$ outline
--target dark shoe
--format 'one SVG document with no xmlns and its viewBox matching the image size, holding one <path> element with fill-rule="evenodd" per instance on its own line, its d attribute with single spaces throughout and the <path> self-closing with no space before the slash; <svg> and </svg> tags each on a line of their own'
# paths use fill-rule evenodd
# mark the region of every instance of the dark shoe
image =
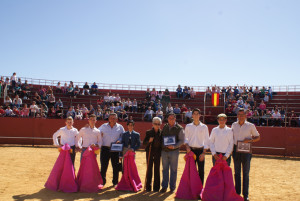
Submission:
<svg viewBox="0 0 300 201">
<path fill-rule="evenodd" d="M 159 189 L 155 189 L 155 190 L 152 191 L 154 192 L 159 192 Z"/>
<path fill-rule="evenodd" d="M 244 201 L 249 201 L 249 198 L 248 197 L 244 197 Z"/>
<path fill-rule="evenodd" d="M 151 192 L 151 189 L 147 189 L 144 191 Z"/>
<path fill-rule="evenodd" d="M 160 191 L 160 193 L 164 193 L 168 190 L 166 188 L 162 188 Z"/>
</svg>

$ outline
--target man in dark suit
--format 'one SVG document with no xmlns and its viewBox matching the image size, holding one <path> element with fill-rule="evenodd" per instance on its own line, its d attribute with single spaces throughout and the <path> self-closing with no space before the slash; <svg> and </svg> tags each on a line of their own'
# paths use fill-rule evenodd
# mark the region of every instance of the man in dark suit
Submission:
<svg viewBox="0 0 300 201">
<path fill-rule="evenodd" d="M 134 122 L 135 121 L 131 120 L 127 122 L 128 131 L 124 132 L 122 135 L 122 139 L 121 143 L 123 144 L 124 148 L 124 154 L 128 151 L 135 151 L 140 147 L 141 143 L 140 138 L 140 134 L 133 130 L 134 128 Z"/>
</svg>

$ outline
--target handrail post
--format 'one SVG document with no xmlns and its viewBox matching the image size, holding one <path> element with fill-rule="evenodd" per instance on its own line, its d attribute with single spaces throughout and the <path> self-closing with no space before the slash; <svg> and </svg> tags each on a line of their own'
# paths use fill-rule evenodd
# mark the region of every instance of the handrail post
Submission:
<svg viewBox="0 0 300 201">
<path fill-rule="evenodd" d="M 204 99 L 204 108 L 203 119 L 203 123 L 205 123 L 206 107 L 206 94 L 205 92 Z"/>
</svg>

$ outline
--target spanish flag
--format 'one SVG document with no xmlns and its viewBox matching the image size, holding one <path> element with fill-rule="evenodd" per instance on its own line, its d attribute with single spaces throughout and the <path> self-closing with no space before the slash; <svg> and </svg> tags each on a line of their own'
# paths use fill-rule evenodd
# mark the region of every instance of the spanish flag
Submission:
<svg viewBox="0 0 300 201">
<path fill-rule="evenodd" d="M 213 93 L 212 96 L 212 105 L 215 107 L 219 105 L 219 93 Z"/>
</svg>

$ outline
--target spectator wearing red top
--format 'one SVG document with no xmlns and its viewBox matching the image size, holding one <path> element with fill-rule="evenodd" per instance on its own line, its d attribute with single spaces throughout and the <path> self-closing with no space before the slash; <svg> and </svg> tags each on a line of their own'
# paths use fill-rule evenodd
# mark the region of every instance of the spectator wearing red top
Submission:
<svg viewBox="0 0 300 201">
<path fill-rule="evenodd" d="M 1 117 L 5 116 L 5 112 L 2 105 L 1 107 L 0 105 L 0 117 Z"/>
<path fill-rule="evenodd" d="M 24 106 L 21 111 L 21 116 L 24 117 L 29 117 L 29 113 L 30 111 L 27 105 L 28 104 L 24 104 Z"/>
<path fill-rule="evenodd" d="M 289 124 L 289 126 L 293 127 L 297 127 L 297 123 L 298 125 L 297 120 L 297 116 L 294 111 L 291 111 L 291 113 L 288 118 Z"/>
<path fill-rule="evenodd" d="M 265 111 L 266 109 L 266 105 L 263 100 L 262 100 L 259 106 L 260 113 L 262 112 L 260 111 Z"/>
</svg>

